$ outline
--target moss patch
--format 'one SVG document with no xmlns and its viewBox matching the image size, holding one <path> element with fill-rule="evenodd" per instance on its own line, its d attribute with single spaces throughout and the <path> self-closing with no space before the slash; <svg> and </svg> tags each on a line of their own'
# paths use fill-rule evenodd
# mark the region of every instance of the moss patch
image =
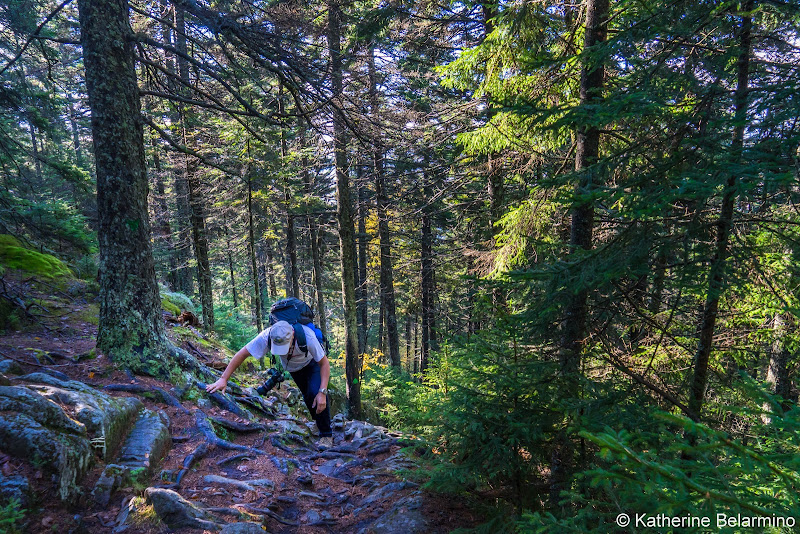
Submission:
<svg viewBox="0 0 800 534">
<path fill-rule="evenodd" d="M 168 291 L 162 287 L 160 287 L 160 295 L 164 309 L 178 316 L 184 309 L 193 313 L 197 313 L 197 308 L 193 303 L 189 297 L 181 293 Z M 178 311 L 173 311 L 174 308 Z"/>
<path fill-rule="evenodd" d="M 95 325 L 95 326 L 99 325 L 99 304 L 90 304 L 83 310 L 77 315 L 77 319 L 84 322 Z"/>
<path fill-rule="evenodd" d="M 180 308 L 173 303 L 167 298 L 162 298 L 161 302 L 163 310 L 167 311 L 175 316 L 182 314 Z"/>
<path fill-rule="evenodd" d="M 201 338 L 193 331 L 188 327 L 175 326 L 169 330 L 172 334 L 178 336 L 181 341 L 189 341 L 206 349 L 213 349 L 218 351 L 222 354 L 232 358 L 232 352 L 224 345 L 218 341 L 212 338 L 206 339 Z"/>
<path fill-rule="evenodd" d="M 152 505 L 147 504 L 145 498 L 140 496 L 136 496 L 131 501 L 128 506 L 130 512 L 129 516 L 128 523 L 136 527 L 143 528 L 159 528 L 164 526 Z"/>
<path fill-rule="evenodd" d="M 17 239 L 7 234 L 0 234 L 0 261 L 5 268 L 20 270 L 52 279 L 64 276 L 72 276 L 70 269 L 60 260 L 52 255 L 40 253 L 23 247 Z"/>
</svg>

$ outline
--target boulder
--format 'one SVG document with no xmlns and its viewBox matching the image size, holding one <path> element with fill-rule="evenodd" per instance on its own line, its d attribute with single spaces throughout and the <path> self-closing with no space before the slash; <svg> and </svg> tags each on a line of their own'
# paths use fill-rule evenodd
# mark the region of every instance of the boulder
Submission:
<svg viewBox="0 0 800 534">
<path fill-rule="evenodd" d="M 79 494 L 77 483 L 90 467 L 95 458 L 85 425 L 68 417 L 58 405 L 36 392 L 25 387 L 15 386 L 0 386 L 0 449 L 9 454 L 26 460 L 34 465 L 56 473 L 58 484 L 58 495 L 62 500 L 73 501 Z"/>
<path fill-rule="evenodd" d="M 5 476 L 0 473 L 0 507 L 5 506 L 13 499 L 17 500 L 21 508 L 27 508 L 30 500 L 31 490 L 28 479 L 20 475 Z"/>
<path fill-rule="evenodd" d="M 415 486 L 416 488 L 417 484 L 407 481 L 403 481 L 399 482 L 394 482 L 378 488 L 372 491 L 361 503 L 362 507 L 370 505 L 374 503 L 378 503 L 386 501 L 392 497 L 396 493 Z"/>
<path fill-rule="evenodd" d="M 432 530 L 421 510 L 424 500 L 421 492 L 416 492 L 405 498 L 398 501 L 385 513 L 368 526 L 360 530 L 358 534 L 422 534 Z"/>
<path fill-rule="evenodd" d="M 13 360 L 7 359 L 0 362 L 0 373 L 7 375 L 20 375 L 24 374 L 24 372 L 19 364 Z"/>
<path fill-rule="evenodd" d="M 310 509 L 305 515 L 304 520 L 305 523 L 312 526 L 317 525 L 332 525 L 336 523 L 335 519 L 333 517 L 329 512 L 325 511 L 320 512 L 314 509 Z"/>
<path fill-rule="evenodd" d="M 77 420 L 84 424 L 88 435 L 93 445 L 104 461 L 111 460 L 110 456 L 117 448 L 125 437 L 129 428 L 143 406 L 142 402 L 136 398 L 122 397 L 113 397 L 81 382 L 69 380 L 64 381 L 46 373 L 33 373 L 19 378 L 31 384 L 26 387 L 61 406 Z"/>
<path fill-rule="evenodd" d="M 153 506 L 154 510 L 159 517 L 169 528 L 174 529 L 187 527 L 218 531 L 220 526 L 212 515 L 200 509 L 174 491 L 166 489 L 150 487 L 145 490 L 146 501 Z"/>
<path fill-rule="evenodd" d="M 311 433 L 307 427 L 296 422 L 290 419 L 280 419 L 269 423 L 270 429 L 274 429 L 284 434 L 296 434 L 304 437 L 305 438 L 309 438 Z"/>
<path fill-rule="evenodd" d="M 361 421 L 354 420 L 346 422 L 344 433 L 346 439 L 352 438 L 354 441 L 362 438 L 371 438 L 386 439 L 386 429 L 382 427 L 377 426 Z"/>
</svg>

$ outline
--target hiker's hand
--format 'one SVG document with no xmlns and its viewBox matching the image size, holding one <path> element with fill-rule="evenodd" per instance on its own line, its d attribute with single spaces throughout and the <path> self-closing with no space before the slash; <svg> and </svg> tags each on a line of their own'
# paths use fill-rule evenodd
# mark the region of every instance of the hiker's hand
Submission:
<svg viewBox="0 0 800 534">
<path fill-rule="evenodd" d="M 224 393 L 227 386 L 227 380 L 221 378 L 214 383 L 206 386 L 206 392 L 211 393 L 217 392 Z"/>
<path fill-rule="evenodd" d="M 312 408 L 316 407 L 316 413 L 318 414 L 322 413 L 325 409 L 327 404 L 327 399 L 326 395 L 322 393 L 318 393 L 315 398 L 313 405 L 312 403 Z"/>
</svg>

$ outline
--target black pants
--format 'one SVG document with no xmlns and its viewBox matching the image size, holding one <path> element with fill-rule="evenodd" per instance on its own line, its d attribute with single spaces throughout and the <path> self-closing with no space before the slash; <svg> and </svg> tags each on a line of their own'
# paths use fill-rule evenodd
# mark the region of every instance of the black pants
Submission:
<svg viewBox="0 0 800 534">
<path fill-rule="evenodd" d="M 316 408 L 312 407 L 321 385 L 321 376 L 320 367 L 318 363 L 312 359 L 306 366 L 295 372 L 290 373 L 302 394 L 307 407 L 317 425 L 321 437 L 332 436 L 331 424 L 330 419 L 329 400 L 326 395 L 326 408 L 320 413 L 316 413 Z"/>
</svg>

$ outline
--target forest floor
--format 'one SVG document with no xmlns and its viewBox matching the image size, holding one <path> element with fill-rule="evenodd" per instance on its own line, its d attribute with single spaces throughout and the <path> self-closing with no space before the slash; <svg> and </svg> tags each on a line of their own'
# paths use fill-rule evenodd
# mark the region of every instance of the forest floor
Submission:
<svg viewBox="0 0 800 534">
<path fill-rule="evenodd" d="M 414 456 L 395 443 L 388 447 L 357 448 L 350 454 L 320 456 L 312 443 L 305 452 L 308 470 L 286 470 L 287 462 L 298 458 L 300 449 L 278 448 L 267 436 L 267 431 L 244 433 L 229 431 L 225 437 L 233 443 L 258 448 L 267 453 L 221 464 L 222 460 L 238 455 L 239 451 L 214 448 L 187 472 L 177 491 L 188 501 L 217 510 L 217 517 L 228 523 L 261 516 L 264 531 L 276 533 L 355 533 L 370 530 L 375 521 L 396 506 L 401 517 L 410 494 L 418 492 L 415 513 L 423 514 L 426 532 L 443 533 L 461 527 L 471 527 L 481 522 L 473 506 L 456 497 L 420 490 L 418 483 L 424 481 L 413 474 Z M 41 303 L 33 312 L 37 319 L 0 337 L 0 359 L 14 359 L 27 373 L 50 369 L 98 389 L 113 384 L 131 384 L 168 389 L 173 386 L 148 377 L 131 376 L 117 369 L 103 354 L 94 354 L 98 307 L 88 298 L 58 289 L 50 291 L 33 280 L 14 280 L 14 289 Z M 0 453 L 0 468 L 5 475 L 22 474 L 28 478 L 36 498 L 28 513 L 27 531 L 33 534 L 82 532 L 102 534 L 122 531 L 131 534 L 194 533 L 205 532 L 196 528 L 168 528 L 153 515 L 139 513 L 133 521 L 120 522 L 133 499 L 141 502 L 145 487 L 127 488 L 113 494 L 107 507 L 97 505 L 90 494 L 104 467 L 101 461 L 79 482 L 84 494 L 76 505 L 67 508 L 58 498 L 52 477 L 21 459 Z M 245 421 L 206 401 L 200 409 L 197 398 L 181 401 L 181 408 L 160 403 L 138 395 L 147 408 L 168 414 L 173 446 L 146 486 L 164 486 L 163 474 L 180 470 L 186 457 L 198 446 L 194 411 L 201 409 L 209 416 Z M 185 328 L 168 328 L 172 340 L 212 367 L 222 367 L 230 354 L 198 339 L 191 343 Z M 210 474 L 237 480 L 270 479 L 275 486 L 248 490 L 204 480 Z M 361 435 L 345 436 L 341 428 L 334 431 L 334 448 L 352 445 Z M 295 409 L 294 414 L 282 419 L 316 430 Z M 286 402 L 290 389 L 282 385 L 274 401 L 280 403 Z M 276 421 L 266 417 L 252 420 L 270 427 Z M 380 479 L 380 485 L 363 484 L 363 480 Z M 123 392 L 109 392 L 115 396 L 134 396 Z M 405 472 L 401 466 L 413 466 Z"/>
</svg>

